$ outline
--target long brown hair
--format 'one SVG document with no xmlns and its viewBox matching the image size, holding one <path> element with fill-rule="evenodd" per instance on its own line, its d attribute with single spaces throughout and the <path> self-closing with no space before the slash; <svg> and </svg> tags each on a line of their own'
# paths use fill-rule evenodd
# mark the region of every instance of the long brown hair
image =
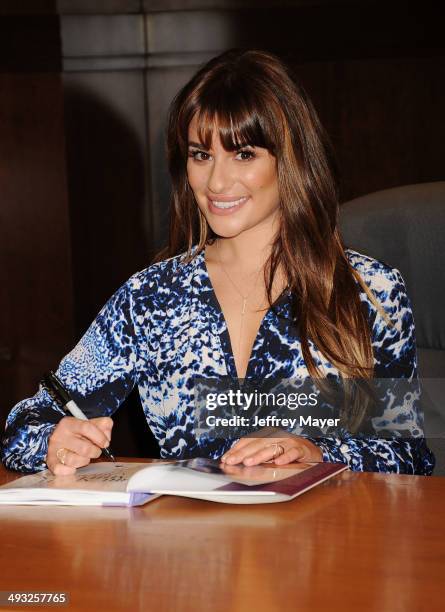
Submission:
<svg viewBox="0 0 445 612">
<path fill-rule="evenodd" d="M 282 265 L 294 298 L 295 316 L 298 321 L 303 356 L 310 375 L 316 378 L 323 376 L 310 349 L 309 338 L 316 347 L 340 372 L 343 378 L 373 378 L 373 358 L 370 329 L 359 295 L 359 284 L 375 305 L 379 305 L 359 274 L 352 267 L 347 259 L 337 226 L 339 203 L 331 146 L 307 95 L 278 58 L 266 52 L 232 50 L 213 59 L 202 68 L 178 94 L 171 105 L 168 127 L 168 160 L 172 183 L 172 201 L 169 245 L 157 258 L 173 256 L 187 250 L 190 257 L 192 245 L 198 244 L 197 255 L 214 236 L 197 205 L 187 179 L 188 126 L 196 114 L 200 140 L 209 148 L 215 124 L 224 148 L 229 151 L 248 145 L 266 147 L 276 159 L 280 199 L 281 226 L 265 268 L 265 279 L 268 298 L 271 304 L 272 282 L 278 267 Z M 359 422 L 363 415 L 356 414 L 352 421 Z"/>
</svg>

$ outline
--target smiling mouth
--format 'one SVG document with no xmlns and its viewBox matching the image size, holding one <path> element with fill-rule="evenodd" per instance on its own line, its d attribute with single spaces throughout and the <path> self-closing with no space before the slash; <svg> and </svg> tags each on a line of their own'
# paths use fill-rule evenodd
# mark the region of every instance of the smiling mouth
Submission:
<svg viewBox="0 0 445 612">
<path fill-rule="evenodd" d="M 210 201 L 212 205 L 219 209 L 223 210 L 233 208 L 245 202 L 248 198 L 249 197 L 245 196 L 238 199 L 229 201 L 219 201 L 211 199 Z"/>
</svg>

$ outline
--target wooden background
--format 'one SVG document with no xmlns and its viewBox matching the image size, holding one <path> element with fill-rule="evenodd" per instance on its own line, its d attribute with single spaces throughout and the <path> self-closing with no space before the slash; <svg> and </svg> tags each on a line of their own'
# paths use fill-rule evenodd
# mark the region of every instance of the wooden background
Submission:
<svg viewBox="0 0 445 612">
<path fill-rule="evenodd" d="M 439 3 L 316 1 L 116 0 L 10 1 L 0 3 L 0 401 L 2 422 L 15 402 L 34 393 L 42 373 L 53 367 L 83 333 L 105 301 L 134 271 L 146 267 L 165 239 L 168 210 L 169 184 L 164 157 L 164 132 L 167 107 L 174 94 L 202 62 L 230 47 L 260 48 L 277 52 L 292 65 L 314 102 L 334 144 L 342 174 L 341 192 L 343 201 L 377 190 L 410 183 L 444 180 L 445 47 Z M 119 410 L 113 447 L 118 454 L 156 455 L 157 449 L 148 436 L 136 395 L 132 393 L 125 411 Z"/>
</svg>

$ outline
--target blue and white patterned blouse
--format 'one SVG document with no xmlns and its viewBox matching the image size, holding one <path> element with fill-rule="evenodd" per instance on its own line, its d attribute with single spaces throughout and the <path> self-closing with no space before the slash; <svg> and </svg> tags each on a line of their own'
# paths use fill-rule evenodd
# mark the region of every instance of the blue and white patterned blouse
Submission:
<svg viewBox="0 0 445 612">
<path fill-rule="evenodd" d="M 87 416 L 112 415 L 134 386 L 138 387 L 146 419 L 158 442 L 162 458 L 184 458 L 198 456 L 218 458 L 231 446 L 233 440 L 210 441 L 196 435 L 194 424 L 193 377 L 237 376 L 226 323 L 211 285 L 203 251 L 186 264 L 179 256 L 160 262 L 132 276 L 107 303 L 74 349 L 62 360 L 57 373 Z M 390 328 L 364 292 L 360 289 L 361 300 L 366 304 L 372 332 L 376 376 L 416 377 L 416 350 L 413 315 L 400 272 L 376 260 L 349 249 L 345 252 L 353 267 L 360 273 L 395 324 Z M 383 439 L 376 437 L 361 438 L 346 435 L 315 440 L 322 450 L 324 461 L 344 462 L 353 470 L 431 474 L 435 459 L 421 437 Z M 36 395 L 17 404 L 9 414 L 2 452 L 3 462 L 11 469 L 29 472 L 44 469 L 49 435 L 64 414 L 42 387 Z M 276 306 L 265 314 L 253 347 L 245 378 L 251 379 L 307 377 L 308 373 L 303 359 L 298 334 L 290 316 L 291 300 L 285 295 Z M 323 371 L 335 375 L 339 372 L 310 344 L 311 351 Z M 414 414 L 406 414 L 406 422 L 412 421 L 413 431 L 421 427 Z"/>
</svg>

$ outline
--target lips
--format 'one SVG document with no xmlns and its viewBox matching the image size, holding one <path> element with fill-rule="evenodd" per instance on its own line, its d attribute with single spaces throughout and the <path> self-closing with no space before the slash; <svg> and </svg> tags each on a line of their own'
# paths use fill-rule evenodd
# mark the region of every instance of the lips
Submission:
<svg viewBox="0 0 445 612">
<path fill-rule="evenodd" d="M 249 199 L 249 196 L 243 196 L 239 198 L 231 198 L 231 199 L 226 196 L 220 196 L 218 199 L 214 198 L 208 198 L 208 201 L 210 210 L 216 214 L 229 214 L 238 210 L 242 207 L 245 202 Z"/>
</svg>

